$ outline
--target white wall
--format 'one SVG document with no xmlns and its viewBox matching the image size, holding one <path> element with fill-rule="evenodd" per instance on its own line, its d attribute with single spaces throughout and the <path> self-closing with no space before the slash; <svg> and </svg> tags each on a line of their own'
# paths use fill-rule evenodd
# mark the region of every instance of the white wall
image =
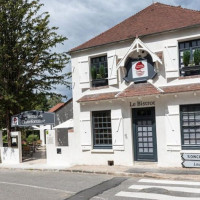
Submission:
<svg viewBox="0 0 200 200">
<path fill-rule="evenodd" d="M 18 164 L 22 162 L 22 151 L 21 136 L 21 132 L 11 132 L 11 136 L 17 136 L 18 138 L 18 147 L 15 148 L 11 147 L 1 147 L 1 160 L 3 164 Z"/>
<path fill-rule="evenodd" d="M 76 140 L 75 136 L 73 132 L 71 132 L 68 134 L 69 140 L 69 145 L 67 146 L 56 146 L 56 131 L 54 130 L 47 130 L 48 132 L 49 133 L 45 136 L 47 137 L 46 144 L 47 159 L 47 163 L 48 165 L 61 166 L 65 166 L 67 167 L 76 164 L 76 156 L 78 156 L 78 154 L 76 152 L 75 146 L 76 146 L 73 142 Z M 57 154 L 57 149 L 61 149 L 61 154 Z"/>
<path fill-rule="evenodd" d="M 46 137 L 45 130 L 47 130 L 51 129 L 51 125 L 40 125 L 39 127 L 40 131 L 39 129 L 40 133 L 40 139 L 42 142 L 42 144 L 40 145 L 44 146 L 45 144 L 45 139 Z"/>
</svg>

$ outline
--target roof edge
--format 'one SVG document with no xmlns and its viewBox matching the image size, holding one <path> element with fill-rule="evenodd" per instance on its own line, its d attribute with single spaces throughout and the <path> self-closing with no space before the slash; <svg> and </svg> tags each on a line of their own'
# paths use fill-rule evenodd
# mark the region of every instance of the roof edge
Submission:
<svg viewBox="0 0 200 200">
<path fill-rule="evenodd" d="M 70 55 L 72 54 L 81 52 L 89 50 L 94 48 L 98 48 L 103 46 L 116 44 L 118 43 L 125 42 L 131 40 L 133 40 L 137 37 L 132 37 L 122 40 L 112 42 L 99 45 L 92 46 L 90 47 L 77 50 L 73 51 L 73 50 L 68 51 L 67 53 Z M 166 31 L 152 33 L 138 36 L 139 38 L 155 35 L 163 34 L 167 32 L 173 32 L 186 29 L 191 28 L 199 27 L 200 26 L 200 22 L 199 24 L 195 24 L 190 26 L 183 27 L 169 30 L 164 30 Z"/>
</svg>

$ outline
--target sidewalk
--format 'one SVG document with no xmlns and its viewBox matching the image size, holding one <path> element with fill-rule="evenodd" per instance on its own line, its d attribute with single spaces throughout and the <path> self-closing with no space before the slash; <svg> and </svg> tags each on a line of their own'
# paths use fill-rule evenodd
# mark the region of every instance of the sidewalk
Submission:
<svg viewBox="0 0 200 200">
<path fill-rule="evenodd" d="M 99 174 L 104 174 L 116 176 L 125 176 L 143 178 L 145 177 L 148 178 L 171 179 L 174 180 L 190 180 L 199 181 L 200 179 L 200 169 L 188 168 L 165 168 L 157 167 L 153 165 L 148 166 L 142 165 L 137 165 L 133 167 L 119 166 L 97 166 L 85 165 L 69 166 L 65 166 L 49 165 L 45 163 L 34 163 L 29 164 L 25 163 L 19 163 L 21 164 L 13 165 L 9 164 L 11 165 L 0 164 L 0 170 L 3 169 L 11 169 L 18 170 L 16 169 L 25 170 L 29 170 L 50 171 L 59 171 L 71 173 L 78 173 Z"/>
</svg>

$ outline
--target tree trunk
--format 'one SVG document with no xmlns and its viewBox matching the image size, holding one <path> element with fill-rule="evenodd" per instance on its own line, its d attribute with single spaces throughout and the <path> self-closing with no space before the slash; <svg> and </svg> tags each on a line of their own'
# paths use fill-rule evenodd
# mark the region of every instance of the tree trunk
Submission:
<svg viewBox="0 0 200 200">
<path fill-rule="evenodd" d="M 8 147 L 11 147 L 11 116 L 9 110 L 8 110 L 6 114 L 6 121 L 7 133 Z"/>
</svg>

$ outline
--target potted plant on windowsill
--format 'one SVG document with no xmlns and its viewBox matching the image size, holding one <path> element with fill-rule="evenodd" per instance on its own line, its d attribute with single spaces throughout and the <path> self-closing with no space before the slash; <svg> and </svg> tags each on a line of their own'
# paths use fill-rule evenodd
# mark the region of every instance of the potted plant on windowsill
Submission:
<svg viewBox="0 0 200 200">
<path fill-rule="evenodd" d="M 190 60 L 190 53 L 189 51 L 185 51 L 183 55 L 183 59 L 184 67 L 182 67 L 182 71 L 184 72 L 186 76 L 188 75 L 195 74 L 199 74 L 200 70 L 200 50 L 198 49 L 197 48 L 194 52 L 193 56 L 193 60 Z"/>
<path fill-rule="evenodd" d="M 200 50 L 199 49 L 195 49 L 194 54 L 194 60 L 195 66 L 200 66 Z"/>
<path fill-rule="evenodd" d="M 183 63 L 186 68 L 189 64 L 190 62 L 190 51 L 184 51 L 183 56 Z"/>
<path fill-rule="evenodd" d="M 92 67 L 91 71 L 92 77 L 92 86 L 94 86 L 95 87 L 108 85 L 108 80 L 106 78 L 105 68 L 102 64 L 99 68 L 99 73 L 97 73 L 96 67 Z"/>
</svg>

